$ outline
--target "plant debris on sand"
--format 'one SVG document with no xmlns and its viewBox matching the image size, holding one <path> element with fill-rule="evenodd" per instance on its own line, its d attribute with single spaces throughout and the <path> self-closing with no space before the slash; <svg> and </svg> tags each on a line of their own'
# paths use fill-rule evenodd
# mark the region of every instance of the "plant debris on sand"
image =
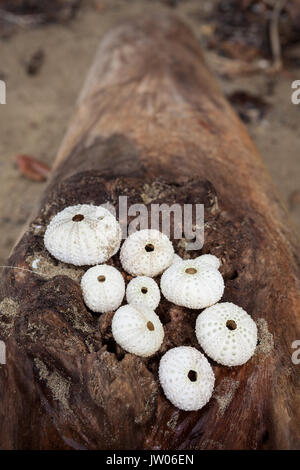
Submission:
<svg viewBox="0 0 300 470">
<path fill-rule="evenodd" d="M 233 0 L 221 0 L 216 6 L 211 18 L 215 24 L 214 36 L 211 40 L 209 46 L 220 50 L 225 56 L 250 61 L 259 57 L 269 59 L 273 57 L 274 36 L 272 38 L 272 29 L 280 38 L 282 50 L 300 41 L 300 3 L 298 0 L 294 1 L 268 0 L 245 0 L 241 1 Z M 272 23 L 277 23 L 275 28 L 272 28 Z"/>
<path fill-rule="evenodd" d="M 18 27 L 30 27 L 51 22 L 64 22 L 73 18 L 80 6 L 81 0 L 0 0 L 0 19 L 1 31 L 0 35 L 3 37 L 7 37 Z"/>
</svg>

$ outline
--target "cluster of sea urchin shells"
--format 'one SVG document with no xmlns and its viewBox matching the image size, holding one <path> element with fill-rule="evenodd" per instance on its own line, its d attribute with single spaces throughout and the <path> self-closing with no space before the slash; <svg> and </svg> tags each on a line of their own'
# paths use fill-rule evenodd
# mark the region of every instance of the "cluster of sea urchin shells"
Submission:
<svg viewBox="0 0 300 470">
<path fill-rule="evenodd" d="M 226 366 L 234 366 L 241 365 L 248 361 L 253 354 L 257 343 L 257 328 L 255 323 L 243 309 L 232 303 L 219 303 L 224 291 L 224 281 L 219 270 L 220 262 L 217 257 L 207 254 L 191 260 L 183 260 L 175 253 L 171 242 L 166 235 L 156 230 L 141 230 L 129 235 L 121 247 L 120 258 L 123 269 L 134 277 L 128 284 L 126 290 L 123 276 L 117 269 L 104 263 L 117 253 L 121 244 L 121 228 L 115 217 L 108 210 L 97 206 L 84 204 L 65 208 L 52 219 L 46 230 L 44 238 L 45 247 L 57 260 L 76 265 L 95 265 L 86 271 L 81 280 L 81 285 L 84 301 L 92 311 L 101 313 L 115 311 L 112 321 L 112 333 L 115 340 L 125 351 L 143 357 L 151 356 L 158 351 L 162 344 L 164 336 L 164 327 L 155 311 L 160 301 L 160 290 L 153 278 L 161 274 L 160 288 L 165 298 L 174 304 L 192 309 L 206 309 L 197 317 L 195 330 L 197 339 L 206 354 L 215 361 Z M 167 351 L 160 360 L 159 371 L 159 380 L 166 396 L 174 406 L 184 410 L 199 410 L 211 399 L 215 380 L 213 370 L 205 356 L 195 348 L 188 346 L 180 346 Z M 127 304 L 121 306 L 126 292 Z"/>
</svg>

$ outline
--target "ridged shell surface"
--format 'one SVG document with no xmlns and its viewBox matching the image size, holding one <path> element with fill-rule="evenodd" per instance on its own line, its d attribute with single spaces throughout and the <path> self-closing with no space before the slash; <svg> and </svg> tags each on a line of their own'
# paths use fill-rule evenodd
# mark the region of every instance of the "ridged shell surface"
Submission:
<svg viewBox="0 0 300 470">
<path fill-rule="evenodd" d="M 198 317 L 196 323 L 196 335 L 199 343 L 207 355 L 217 362 L 226 366 L 236 366 L 241 365 L 248 361 L 254 353 L 257 343 L 257 326 L 250 316 L 240 307 L 232 303 L 226 302 L 220 303 L 204 310 Z"/>
<path fill-rule="evenodd" d="M 138 276 L 145 276 L 154 277 L 162 273 L 173 262 L 174 254 L 173 245 L 166 235 L 154 229 L 147 229 L 135 232 L 127 238 L 121 248 L 120 259 L 124 270 L 133 275 Z"/>
<path fill-rule="evenodd" d="M 120 246 L 121 240 L 121 228 L 115 217 L 104 207 L 84 204 L 82 205 L 70 206 L 58 213 L 50 222 L 45 232 L 44 241 L 46 249 L 57 259 L 63 262 L 79 266 L 86 265 L 92 265 L 105 262 L 117 252 Z"/>
<path fill-rule="evenodd" d="M 201 409 L 210 399 L 213 391 L 215 378 L 212 368 L 205 356 L 196 349 L 188 346 L 181 346 L 168 350 L 161 359 L 159 367 L 159 379 L 164 392 L 166 396 L 173 405 L 182 410 L 189 411 Z"/>
<path fill-rule="evenodd" d="M 200 256 L 195 259 L 196 262 L 202 264 L 206 264 L 216 269 L 219 269 L 220 265 L 221 264 L 219 259 L 215 256 L 210 254 L 205 254 Z"/>
<path fill-rule="evenodd" d="M 224 289 L 224 282 L 222 276 L 218 270 L 204 263 L 198 263 L 197 260 L 183 260 L 172 265 L 164 272 L 161 278 L 161 290 L 166 299 L 177 305 L 193 309 L 198 309 L 207 307 L 219 301 L 223 295 Z"/>
<path fill-rule="evenodd" d="M 116 310 L 121 305 L 125 292 L 125 283 L 122 274 L 114 267 L 107 265 L 99 265 L 88 269 L 81 279 L 81 286 L 85 303 L 93 312 L 103 313 Z"/>
<path fill-rule="evenodd" d="M 164 336 L 164 330 L 159 318 L 154 311 L 145 307 L 129 305 L 126 305 L 119 308 L 115 313 L 112 322 L 112 333 L 115 340 L 122 348 L 128 352 L 139 356 L 146 357 L 153 355 L 161 346 Z"/>
<path fill-rule="evenodd" d="M 155 310 L 159 304 L 160 300 L 160 291 L 158 286 L 156 282 L 152 278 L 145 276 L 139 276 L 132 279 L 127 286 L 126 293 L 126 297 L 128 304 L 133 304 L 147 307 L 153 310 Z"/>
</svg>

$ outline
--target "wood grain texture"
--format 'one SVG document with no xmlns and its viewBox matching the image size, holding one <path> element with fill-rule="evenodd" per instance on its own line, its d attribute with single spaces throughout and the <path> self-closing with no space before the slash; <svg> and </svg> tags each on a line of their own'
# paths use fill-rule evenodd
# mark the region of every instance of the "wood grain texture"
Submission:
<svg viewBox="0 0 300 470">
<path fill-rule="evenodd" d="M 174 17 L 166 16 L 139 18 L 115 28 L 105 36 L 81 94 L 73 117 L 57 158 L 52 178 L 34 217 L 10 257 L 9 264 L 22 269 L 32 269 L 32 261 L 39 260 L 35 272 L 6 268 L 2 278 L 0 304 L 0 336 L 7 344 L 7 365 L 0 367 L 0 449 L 291 449 L 300 447 L 300 427 L 299 366 L 292 363 L 292 342 L 300 337 L 300 275 L 299 242 L 260 156 L 242 124 L 221 93 L 215 80 L 207 68 L 200 48 L 190 31 Z M 66 206 L 78 203 L 100 204 L 109 201 L 117 206 L 119 195 L 128 195 L 128 203 L 205 203 L 205 243 L 201 253 L 212 253 L 221 258 L 226 287 L 223 299 L 239 304 L 255 319 L 259 328 L 259 345 L 253 358 L 242 367 L 228 368 L 213 363 L 217 387 L 209 404 L 197 412 L 178 411 L 166 400 L 159 386 L 157 373 L 160 356 L 171 347 L 188 344 L 199 348 L 194 331 L 197 312 L 181 308 L 162 300 L 158 310 L 165 329 L 165 340 L 159 352 L 147 360 L 126 353 L 114 343 L 111 333 L 111 313 L 98 316 L 88 311 L 83 302 L 79 282 L 84 270 L 57 262 L 46 251 L 43 245 L 45 227 L 53 215 Z M 180 255 L 185 256 L 184 244 L 174 240 L 174 247 Z M 120 268 L 117 255 L 109 262 Z"/>
</svg>

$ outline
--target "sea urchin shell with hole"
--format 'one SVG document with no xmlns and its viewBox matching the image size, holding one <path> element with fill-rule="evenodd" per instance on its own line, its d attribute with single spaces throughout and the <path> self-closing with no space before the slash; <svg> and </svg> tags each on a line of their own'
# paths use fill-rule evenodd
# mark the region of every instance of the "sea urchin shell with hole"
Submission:
<svg viewBox="0 0 300 470">
<path fill-rule="evenodd" d="M 122 274 L 115 268 L 108 265 L 99 265 L 88 269 L 81 279 L 81 286 L 85 303 L 93 312 L 103 313 L 116 310 L 121 305 L 125 292 L 125 284 Z"/>
<path fill-rule="evenodd" d="M 133 233 L 126 239 L 122 247 L 121 246 L 120 258 L 124 270 L 133 275 L 137 276 L 146 275 L 144 276 L 154 277 L 162 273 L 173 262 L 174 254 L 173 245 L 166 235 L 154 229 L 145 229 Z"/>
<path fill-rule="evenodd" d="M 201 408 L 210 400 L 214 386 L 214 374 L 211 366 L 205 356 L 196 349 L 188 346 L 181 346 L 169 350 L 161 359 L 159 367 L 159 379 L 164 392 L 166 396 L 174 406 L 180 409 L 188 411 L 197 410 Z"/>
<path fill-rule="evenodd" d="M 129 283 L 126 290 L 126 297 L 128 304 L 133 304 L 138 305 L 145 306 L 154 310 L 156 309 L 159 303 L 160 299 L 160 291 L 158 286 L 156 282 L 152 278 L 144 276 L 139 276 L 132 279 Z"/>
<path fill-rule="evenodd" d="M 161 321 L 154 311 L 145 307 L 133 305 L 126 305 L 119 308 L 115 313 L 112 322 L 112 333 L 115 340 L 125 351 L 139 356 L 146 357 L 153 355 L 161 346 L 164 336 L 164 330 Z"/>
<path fill-rule="evenodd" d="M 44 238 L 45 247 L 58 260 L 78 266 L 99 264 L 105 262 L 117 252 L 120 246 L 121 240 L 121 228 L 115 217 L 104 207 L 84 204 L 82 205 L 70 206 L 58 213 L 51 221 L 46 230 Z"/>
<path fill-rule="evenodd" d="M 164 272 L 161 278 L 161 290 L 166 299 L 177 305 L 186 307 L 192 309 L 198 309 L 207 307 L 213 305 L 221 299 L 224 291 L 224 282 L 222 276 L 218 270 L 204 263 L 198 263 L 197 260 L 183 260 L 172 265 Z"/>
<path fill-rule="evenodd" d="M 196 323 L 196 335 L 199 343 L 207 355 L 217 362 L 226 366 L 236 366 L 241 365 L 248 361 L 254 353 L 257 343 L 257 326 L 250 316 L 240 307 L 232 303 L 223 302 L 225 303 L 219 303 L 211 307 L 204 310 L 198 317 Z"/>
</svg>

